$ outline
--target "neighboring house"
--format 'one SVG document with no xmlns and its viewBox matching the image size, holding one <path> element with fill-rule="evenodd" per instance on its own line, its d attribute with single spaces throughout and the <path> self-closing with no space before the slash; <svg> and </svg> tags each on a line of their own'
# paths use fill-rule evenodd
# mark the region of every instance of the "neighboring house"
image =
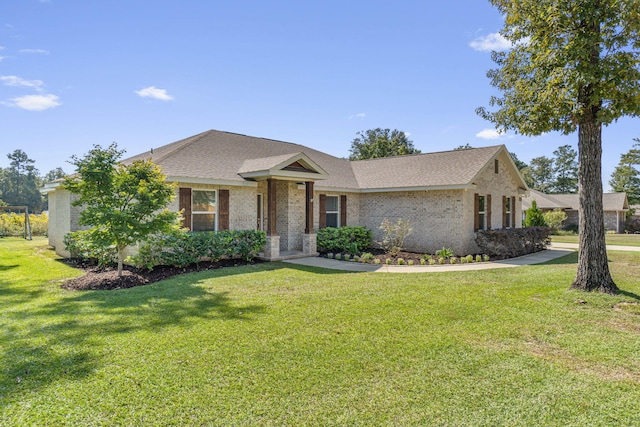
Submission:
<svg viewBox="0 0 640 427">
<path fill-rule="evenodd" d="M 522 206 L 523 212 L 530 208 L 532 200 L 536 200 L 537 207 L 543 212 L 559 209 L 564 211 L 567 215 L 567 219 L 563 223 L 563 227 L 577 226 L 579 221 L 578 212 L 579 205 L 578 194 L 547 194 L 531 189 L 529 194 L 523 198 Z M 626 193 L 603 193 L 603 200 L 604 221 L 606 230 L 613 230 L 617 233 L 623 233 L 626 216 L 626 213 L 629 209 Z"/>
<path fill-rule="evenodd" d="M 372 230 L 376 241 L 382 240 L 379 227 L 385 217 L 394 222 L 400 218 L 411 221 L 413 232 L 405 241 L 405 249 L 430 254 L 443 247 L 452 248 L 456 254 L 476 253 L 475 232 L 480 229 L 521 227 L 521 199 L 528 189 L 504 145 L 481 148 L 357 161 L 348 161 L 301 145 L 225 132 L 211 130 L 126 159 L 123 163 L 149 158 L 159 165 L 169 181 L 177 183 L 178 194 L 170 209 L 183 212 L 183 226 L 192 230 L 263 229 L 268 235 L 265 257 L 271 259 L 316 253 L 316 230 L 323 227 L 364 226 Z M 57 183 L 49 183 L 43 191 L 49 194 L 50 218 L 49 241 L 61 255 L 66 255 L 62 242 L 65 233 L 78 229 L 78 208 L 71 206 L 72 196 Z"/>
</svg>

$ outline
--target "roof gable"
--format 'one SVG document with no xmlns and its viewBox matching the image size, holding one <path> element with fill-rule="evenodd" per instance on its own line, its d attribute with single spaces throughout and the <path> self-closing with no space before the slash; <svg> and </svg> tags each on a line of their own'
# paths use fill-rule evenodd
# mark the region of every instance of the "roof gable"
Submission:
<svg viewBox="0 0 640 427">
<path fill-rule="evenodd" d="M 298 153 L 291 155 L 287 154 L 285 155 L 245 160 L 238 171 L 239 175 L 246 179 L 261 180 L 269 178 L 274 178 L 288 180 L 320 180 L 329 178 L 327 172 L 309 157 L 304 153 Z"/>
</svg>

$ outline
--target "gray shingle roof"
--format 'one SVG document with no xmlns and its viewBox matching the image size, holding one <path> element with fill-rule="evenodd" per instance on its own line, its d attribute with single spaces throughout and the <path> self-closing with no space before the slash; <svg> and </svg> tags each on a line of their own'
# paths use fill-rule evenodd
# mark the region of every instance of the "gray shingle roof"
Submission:
<svg viewBox="0 0 640 427">
<path fill-rule="evenodd" d="M 523 198 L 523 209 L 528 209 L 531 205 L 531 201 L 535 199 L 539 209 L 561 209 L 578 210 L 579 204 L 578 194 L 548 194 L 542 193 L 536 190 L 530 190 L 530 194 Z M 626 193 L 603 193 L 603 211 L 619 211 L 628 210 L 629 207 L 627 202 Z"/>
<path fill-rule="evenodd" d="M 328 173 L 329 179 L 316 182 L 318 187 L 360 190 L 378 190 L 417 187 L 450 187 L 470 185 L 479 172 L 506 147 L 502 145 L 488 147 L 358 161 L 351 161 L 335 157 L 303 145 L 214 130 L 210 130 L 193 136 L 126 159 L 124 163 L 139 159 L 151 158 L 167 176 L 232 181 L 246 181 L 238 174 L 242 171 L 269 167 L 286 158 L 302 152 Z"/>
</svg>

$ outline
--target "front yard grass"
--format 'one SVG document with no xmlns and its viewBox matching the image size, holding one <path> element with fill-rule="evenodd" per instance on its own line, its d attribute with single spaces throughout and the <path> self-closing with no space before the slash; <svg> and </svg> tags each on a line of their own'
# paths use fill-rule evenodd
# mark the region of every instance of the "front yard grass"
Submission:
<svg viewBox="0 0 640 427">
<path fill-rule="evenodd" d="M 61 279 L 81 274 L 56 260 L 45 240 L 0 239 L 0 426 L 44 425 L 201 426 L 253 425 L 280 426 L 326 425 L 583 426 L 640 425 L 640 253 L 609 252 L 614 279 L 624 292 L 616 297 L 567 290 L 575 272 L 575 254 L 549 264 L 508 269 L 432 274 L 404 274 L 348 273 L 273 263 L 188 274 L 143 287 L 114 291 L 66 291 L 59 288 Z"/>
<path fill-rule="evenodd" d="M 640 234 L 606 234 L 605 236 L 607 245 L 630 246 L 640 246 Z M 552 243 L 579 243 L 579 235 L 562 236 L 552 235 L 551 238 Z"/>
</svg>

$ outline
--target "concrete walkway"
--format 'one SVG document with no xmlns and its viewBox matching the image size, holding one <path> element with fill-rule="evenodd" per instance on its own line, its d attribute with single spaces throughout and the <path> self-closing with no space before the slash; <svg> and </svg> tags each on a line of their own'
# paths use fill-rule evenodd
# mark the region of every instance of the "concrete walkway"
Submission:
<svg viewBox="0 0 640 427">
<path fill-rule="evenodd" d="M 640 247 L 636 246 L 630 246 L 610 245 L 606 245 L 607 251 L 623 251 L 640 252 Z M 552 249 L 573 249 L 577 250 L 580 246 L 576 243 L 552 243 L 551 246 Z"/>
<path fill-rule="evenodd" d="M 309 257 L 282 261 L 292 264 L 337 270 L 359 272 L 392 273 L 427 273 L 480 270 L 503 268 L 508 268 L 526 265 L 538 264 L 564 256 L 575 251 L 571 249 L 552 248 L 547 250 L 532 254 L 505 260 L 464 264 L 452 264 L 425 266 L 419 265 L 407 266 L 409 265 L 385 265 L 365 264 L 354 262 L 339 261 L 322 257 Z"/>
</svg>

